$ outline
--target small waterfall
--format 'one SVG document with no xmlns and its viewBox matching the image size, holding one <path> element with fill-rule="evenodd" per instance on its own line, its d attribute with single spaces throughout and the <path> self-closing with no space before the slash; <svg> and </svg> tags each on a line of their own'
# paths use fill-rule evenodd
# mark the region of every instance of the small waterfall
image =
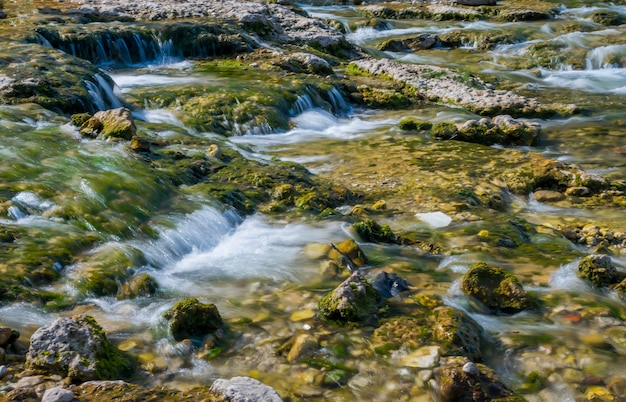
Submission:
<svg viewBox="0 0 626 402">
<path fill-rule="evenodd" d="M 311 98 L 307 93 L 298 97 L 293 107 L 290 111 L 290 115 L 294 116 L 298 115 L 306 111 L 315 107 L 315 106 Z"/>
<path fill-rule="evenodd" d="M 147 45 L 147 44 L 138 34 L 134 33 L 133 35 L 133 39 L 137 48 L 139 55 L 140 59 L 143 61 L 147 61 L 148 59 L 146 51 Z"/>
<path fill-rule="evenodd" d="M 103 44 L 99 39 L 96 43 L 96 51 L 95 64 L 101 64 L 105 63 L 109 61 L 109 58 L 104 48 Z"/>
<path fill-rule="evenodd" d="M 341 93 L 334 87 L 331 90 L 327 91 L 328 98 L 333 108 L 334 113 L 338 114 L 342 114 L 350 112 L 351 108 L 347 101 L 343 97 Z"/>
<path fill-rule="evenodd" d="M 626 56 L 626 45 L 611 45 L 595 48 L 588 52 L 586 59 L 586 69 L 589 70 L 605 69 L 618 68 L 622 67 L 621 57 Z"/>
<path fill-rule="evenodd" d="M 147 244 L 141 244 L 137 247 L 142 250 L 149 263 L 156 267 L 169 266 L 179 261 L 186 255 L 199 250 L 209 250 L 213 248 L 226 236 L 233 232 L 241 222 L 241 218 L 233 211 L 222 212 L 212 207 L 206 206 L 182 218 L 178 217 L 173 218 L 174 227 L 158 228 L 159 238 Z"/>
<path fill-rule="evenodd" d="M 85 85 L 92 98 L 94 104 L 98 110 L 105 110 L 111 108 L 118 108 L 123 106 L 123 104 L 115 94 L 111 85 L 101 74 L 95 74 L 93 78 L 94 81 L 90 80 L 85 81 Z"/>
<path fill-rule="evenodd" d="M 170 63 L 176 61 L 175 54 L 175 47 L 172 39 L 168 39 L 164 41 L 158 39 L 157 43 L 158 43 L 159 52 L 158 63 L 165 64 Z"/>
<path fill-rule="evenodd" d="M 53 46 L 49 40 L 39 33 L 37 33 L 36 36 L 38 43 L 39 43 L 43 46 L 53 48 Z"/>
<path fill-rule="evenodd" d="M 114 43 L 115 43 L 118 53 L 119 60 L 120 58 L 124 64 L 129 65 L 133 63 L 131 55 L 127 45 L 123 38 L 117 38 Z"/>
</svg>

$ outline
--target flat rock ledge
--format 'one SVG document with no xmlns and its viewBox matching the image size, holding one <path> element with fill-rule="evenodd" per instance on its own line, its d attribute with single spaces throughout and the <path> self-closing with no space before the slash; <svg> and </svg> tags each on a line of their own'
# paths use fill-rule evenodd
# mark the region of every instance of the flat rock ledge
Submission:
<svg viewBox="0 0 626 402">
<path fill-rule="evenodd" d="M 548 116 L 558 114 L 571 114 L 576 112 L 576 106 L 562 104 L 542 105 L 534 98 L 529 98 L 515 94 L 509 91 L 495 90 L 475 77 L 467 77 L 452 70 L 435 66 L 425 65 L 405 64 L 386 59 L 363 58 L 352 62 L 358 69 L 376 76 L 384 76 L 416 89 L 416 96 L 422 96 L 430 101 L 457 105 L 479 114 L 490 116 L 501 114 L 508 114 L 515 117 L 526 116 Z"/>
<path fill-rule="evenodd" d="M 350 47 L 343 34 L 319 20 L 298 14 L 279 4 L 266 4 L 255 1 L 243 1 L 226 0 L 217 2 L 200 0 L 178 0 L 174 2 L 167 0 L 157 0 L 130 2 L 119 0 L 98 1 L 94 0 L 80 0 L 81 7 L 76 12 L 88 14 L 94 13 L 126 19 L 145 20 L 171 20 L 185 18 L 203 18 L 207 17 L 235 21 L 254 32 L 261 33 L 263 37 L 270 37 L 280 43 L 303 43 L 322 48 Z"/>
</svg>

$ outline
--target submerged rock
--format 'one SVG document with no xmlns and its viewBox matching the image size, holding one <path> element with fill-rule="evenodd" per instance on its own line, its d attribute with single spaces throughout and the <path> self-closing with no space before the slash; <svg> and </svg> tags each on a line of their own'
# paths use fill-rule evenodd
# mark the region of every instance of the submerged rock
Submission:
<svg viewBox="0 0 626 402">
<path fill-rule="evenodd" d="M 213 393 L 222 397 L 227 401 L 236 402 L 282 402 L 280 395 L 272 388 L 255 379 L 248 377 L 234 377 L 229 380 L 223 379 L 218 379 L 212 384 L 210 389 Z"/>
<path fill-rule="evenodd" d="M 133 298 L 150 296 L 154 295 L 158 290 L 159 286 L 156 280 L 148 274 L 144 273 L 132 277 L 121 287 L 117 297 L 120 299 L 133 299 Z"/>
<path fill-rule="evenodd" d="M 462 311 L 448 306 L 440 306 L 431 310 L 427 309 L 413 317 L 401 317 L 389 319 L 374 331 L 371 342 L 374 349 L 377 353 L 385 355 L 394 350 L 415 350 L 424 345 L 437 345 L 442 356 L 464 356 L 470 359 L 477 360 L 482 359 L 483 331 L 479 324 Z"/>
<path fill-rule="evenodd" d="M 31 368 L 44 370 L 48 372 L 70 377 L 75 380 L 84 381 L 95 379 L 107 379 L 122 378 L 129 375 L 132 371 L 133 367 L 131 360 L 127 357 L 108 340 L 104 331 L 91 316 L 76 316 L 71 318 L 59 318 L 53 322 L 38 329 L 32 336 L 30 340 L 30 348 L 26 357 L 26 365 Z"/>
<path fill-rule="evenodd" d="M 470 120 L 455 127 L 449 123 L 438 123 L 433 126 L 431 133 L 434 138 L 447 140 L 451 139 L 487 145 L 499 144 L 504 145 L 511 145 L 526 146 L 535 145 L 539 138 L 541 128 L 538 124 L 526 121 L 517 120 L 508 115 L 498 115 L 491 119 L 485 118 L 478 120 Z"/>
<path fill-rule="evenodd" d="M 388 273 L 383 271 L 378 274 L 375 278 L 373 283 L 373 287 L 380 292 L 383 297 L 387 298 L 399 296 L 402 291 L 408 290 L 410 285 L 406 279 L 399 277 L 394 273 Z"/>
<path fill-rule="evenodd" d="M 204 304 L 193 298 L 180 301 L 162 316 L 169 321 L 169 328 L 175 340 L 179 341 L 190 338 L 201 337 L 214 333 L 225 326 L 215 304 Z"/>
<path fill-rule="evenodd" d="M 376 315 L 382 301 L 382 296 L 377 290 L 373 288 L 359 272 L 355 272 L 343 282 L 335 289 L 322 298 L 319 303 L 320 316 L 324 319 L 342 325 L 357 323 L 369 323 L 377 321 Z"/>
<path fill-rule="evenodd" d="M 351 271 L 355 270 L 368 264 L 367 258 L 363 251 L 353 239 L 347 239 L 335 245 L 331 243 L 331 247 L 328 251 L 328 258 L 337 262 L 339 266 L 346 268 Z"/>
<path fill-rule="evenodd" d="M 498 312 L 509 313 L 515 313 L 524 310 L 535 308 L 537 304 L 536 300 L 525 291 L 517 278 L 503 269 L 483 263 L 477 263 L 466 273 L 462 280 L 461 285 L 463 292 L 469 296 L 473 297 L 484 304 L 490 309 Z"/>
<path fill-rule="evenodd" d="M 513 402 L 520 402 L 526 400 L 522 397 L 517 395 L 504 384 L 492 369 L 482 364 L 476 364 L 469 362 L 464 364 L 451 364 L 445 365 L 435 370 L 436 392 L 438 401 L 443 402 L 456 402 L 460 401 L 469 402 L 485 402 L 490 401 Z"/>
<path fill-rule="evenodd" d="M 462 355 L 474 360 L 482 360 L 483 331 L 480 325 L 473 319 L 463 311 L 447 306 L 441 306 L 436 308 L 429 314 L 428 318 L 431 328 L 432 340 L 442 348 L 443 354 L 448 355 Z"/>
</svg>

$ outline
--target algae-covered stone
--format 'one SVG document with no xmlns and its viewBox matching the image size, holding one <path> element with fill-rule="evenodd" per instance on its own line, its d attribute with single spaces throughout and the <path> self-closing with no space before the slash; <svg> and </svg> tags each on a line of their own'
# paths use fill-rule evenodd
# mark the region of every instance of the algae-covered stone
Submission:
<svg viewBox="0 0 626 402">
<path fill-rule="evenodd" d="M 213 333 L 222 328 L 224 324 L 215 304 L 204 304 L 193 298 L 180 301 L 162 316 L 169 321 L 169 328 L 175 340 L 179 341 L 190 338 L 197 337 L 201 337 Z"/>
<path fill-rule="evenodd" d="M 614 265 L 613 265 L 610 257 L 606 255 L 591 255 L 584 258 L 579 262 L 578 267 L 577 276 L 582 279 L 588 280 L 594 285 L 598 287 L 606 287 L 610 285 L 619 283 L 623 278 L 624 275 L 619 273 Z"/>
<path fill-rule="evenodd" d="M 76 316 L 71 318 L 59 318 L 53 322 L 38 329 L 32 336 L 30 340 L 30 348 L 26 358 L 26 365 L 31 368 L 44 370 L 48 372 L 70 377 L 79 381 L 84 381 L 98 379 L 112 379 L 123 378 L 129 375 L 133 369 L 133 362 L 118 349 L 108 340 L 104 331 L 91 316 Z"/>
<path fill-rule="evenodd" d="M 406 131 L 411 131 L 418 130 L 416 131 L 424 130 L 428 130 L 432 128 L 432 123 L 425 120 L 420 119 L 413 117 L 404 117 L 399 122 L 399 129 Z"/>
<path fill-rule="evenodd" d="M 447 306 L 442 306 L 434 309 L 429 315 L 427 319 L 429 323 L 433 341 L 442 348 L 442 354 L 447 355 L 460 355 L 465 356 L 473 360 L 480 360 L 482 356 L 481 346 L 483 337 L 483 331 L 479 324 L 463 311 Z"/>
<path fill-rule="evenodd" d="M 379 292 L 372 287 L 358 272 L 355 272 L 336 288 L 321 299 L 319 303 L 319 308 L 321 317 L 327 320 L 341 325 L 345 325 L 355 323 L 371 323 L 377 320 L 376 314 L 382 301 L 382 297 Z"/>
<path fill-rule="evenodd" d="M 351 262 L 355 264 L 357 268 L 366 265 L 368 262 L 365 254 L 353 239 L 347 239 L 335 245 L 335 248 L 331 248 L 328 252 L 328 257 L 333 260 L 337 261 L 340 265 L 345 267 L 349 264 L 345 257 L 347 257 Z"/>
<path fill-rule="evenodd" d="M 397 243 L 397 238 L 388 225 L 381 225 L 371 219 L 365 219 L 354 224 L 353 228 L 363 241 L 381 243 Z"/>
<path fill-rule="evenodd" d="M 476 402 L 496 401 L 505 402 L 520 402 L 526 400 L 522 397 L 517 395 L 504 384 L 492 369 L 482 364 L 467 363 L 465 364 L 451 364 L 443 366 L 435 370 L 436 389 L 439 401 L 444 402 L 455 402 L 459 401 Z"/>
<path fill-rule="evenodd" d="M 0 327 L 0 348 L 4 348 L 9 345 L 10 345 L 18 339 L 20 335 L 19 331 L 14 330 L 8 327 Z"/>
<path fill-rule="evenodd" d="M 523 288 L 518 279 L 512 274 L 501 268 L 496 267 L 483 263 L 476 263 L 464 276 L 461 283 L 461 287 L 464 293 L 475 298 L 492 310 L 505 313 L 515 313 L 523 310 L 535 308 L 537 303 Z"/>
<path fill-rule="evenodd" d="M 94 77 L 98 75 L 101 81 L 106 81 L 106 85 L 112 85 L 112 81 L 106 75 L 101 73 L 95 65 L 66 53 L 60 52 L 54 49 L 36 44 L 28 44 L 3 42 L 3 61 L 0 65 L 0 104 L 13 104 L 36 103 L 48 109 L 64 113 L 75 113 L 87 111 L 95 111 L 94 100 L 88 90 L 89 85 L 94 87 L 98 86 L 97 81 Z"/>
<path fill-rule="evenodd" d="M 590 15 L 591 20 L 599 24 L 606 26 L 613 26 L 622 25 L 626 20 L 620 13 L 614 11 L 608 10 L 599 10 L 601 11 L 596 11 Z"/>
<path fill-rule="evenodd" d="M 118 295 L 118 299 L 131 299 L 139 297 L 151 296 L 155 294 L 159 287 L 158 283 L 153 277 L 146 273 L 144 273 L 132 277 L 122 286 Z"/>
<path fill-rule="evenodd" d="M 133 117 L 129 109 L 125 108 L 119 108 L 96 112 L 91 118 L 83 123 L 79 130 L 81 134 L 93 137 L 100 135 L 109 138 L 120 138 L 129 140 L 136 134 L 136 128 Z"/>
</svg>

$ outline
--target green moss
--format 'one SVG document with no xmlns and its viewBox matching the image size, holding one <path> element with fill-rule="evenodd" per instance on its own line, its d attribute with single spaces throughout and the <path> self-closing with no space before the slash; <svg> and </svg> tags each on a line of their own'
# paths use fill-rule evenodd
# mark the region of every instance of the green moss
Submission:
<svg viewBox="0 0 626 402">
<path fill-rule="evenodd" d="M 455 124 L 443 122 L 439 122 L 434 124 L 431 129 L 430 132 L 433 138 L 437 139 L 446 140 L 454 139 L 458 134 L 458 130 Z"/>
<path fill-rule="evenodd" d="M 364 103 L 369 106 L 374 108 L 391 109 L 402 109 L 412 105 L 412 100 L 401 92 L 390 89 L 383 89 L 367 87 L 359 87 L 360 92 Z"/>
<path fill-rule="evenodd" d="M 578 265 L 577 276 L 582 279 L 588 280 L 594 285 L 598 287 L 606 287 L 610 285 L 618 283 L 623 279 L 611 261 L 610 257 L 603 255 L 590 255 L 581 260 Z"/>
<path fill-rule="evenodd" d="M 118 379 L 127 378 L 134 372 L 135 361 L 128 355 L 121 351 L 107 339 L 106 334 L 93 317 L 89 316 L 81 316 L 78 320 L 78 322 L 89 326 L 94 334 L 99 338 L 100 342 L 99 348 L 96 354 L 96 378 L 102 380 L 113 380 Z M 88 365 L 92 362 L 84 362 Z"/>
<path fill-rule="evenodd" d="M 366 219 L 354 224 L 353 228 L 363 241 L 381 243 L 397 243 L 397 238 L 388 225 L 382 225 L 382 226 L 372 219 Z"/>
<path fill-rule="evenodd" d="M 163 314 L 163 317 L 169 321 L 169 328 L 171 333 L 175 340 L 180 341 L 189 338 L 203 337 L 216 331 L 223 328 L 224 324 L 215 304 L 206 304 L 200 303 L 196 298 L 189 298 L 179 302 L 169 310 Z"/>
<path fill-rule="evenodd" d="M 318 305 L 321 318 L 338 325 L 350 325 L 361 324 L 376 321 L 376 314 L 382 301 L 380 293 L 371 286 L 364 278 L 357 274 L 353 274 L 337 288 L 326 295 L 319 301 Z"/>
<path fill-rule="evenodd" d="M 413 117 L 405 117 L 400 120 L 398 125 L 401 130 L 408 131 L 412 131 L 419 130 L 417 131 L 426 130 L 430 130 L 433 124 L 428 121 L 420 119 Z"/>
<path fill-rule="evenodd" d="M 538 305 L 537 301 L 525 292 L 519 280 L 512 274 L 507 272 L 501 268 L 491 266 L 484 263 L 477 263 L 471 267 L 469 271 L 465 274 L 461 283 L 461 287 L 464 293 L 475 298 L 486 305 L 490 309 L 506 313 L 513 313 L 528 309 L 536 308 Z"/>
</svg>

